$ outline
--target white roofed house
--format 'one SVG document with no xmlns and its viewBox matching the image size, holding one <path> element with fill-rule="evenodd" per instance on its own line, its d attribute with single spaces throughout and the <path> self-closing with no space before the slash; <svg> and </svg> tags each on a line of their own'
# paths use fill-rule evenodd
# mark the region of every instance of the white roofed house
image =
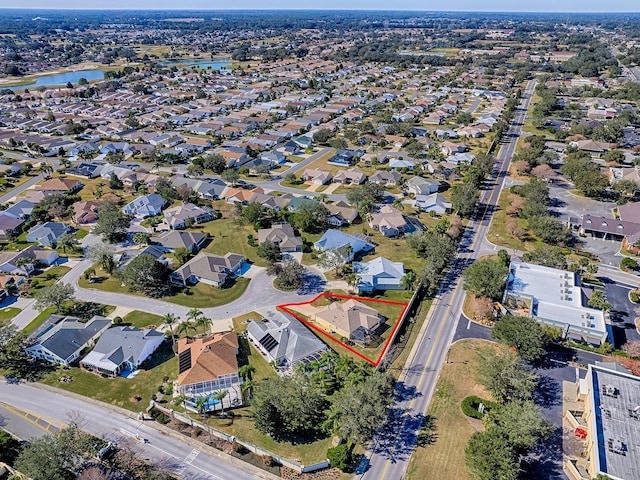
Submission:
<svg viewBox="0 0 640 480">
<path fill-rule="evenodd" d="M 153 193 L 155 194 L 146 195 L 138 197 L 128 204 L 124 206 L 122 210 L 126 214 L 140 218 L 144 218 L 160 214 L 166 202 L 159 194 Z"/>
<path fill-rule="evenodd" d="M 132 371 L 138 369 L 144 361 L 148 360 L 156 350 L 163 342 L 165 338 L 163 333 L 152 329 L 146 329 L 142 330 L 135 327 L 124 326 L 111 328 L 103 333 L 91 352 L 86 355 L 79 363 L 83 368 L 107 375 L 116 376 L 126 370 Z"/>
<path fill-rule="evenodd" d="M 400 290 L 404 287 L 400 286 L 405 273 L 404 265 L 400 262 L 395 262 L 383 257 L 378 257 L 368 262 L 353 262 L 353 271 L 359 279 L 358 292 L 368 292 L 390 290 Z"/>
<path fill-rule="evenodd" d="M 437 214 L 445 214 L 451 211 L 452 207 L 451 203 L 447 201 L 445 197 L 438 193 L 434 193 L 430 195 L 416 195 L 416 206 L 422 210 L 428 212 L 433 212 Z"/>
<path fill-rule="evenodd" d="M 406 190 L 410 193 L 417 195 L 427 195 L 438 192 L 441 184 L 439 180 L 433 179 L 428 179 L 418 176 L 414 176 L 408 180 L 405 184 Z"/>
</svg>

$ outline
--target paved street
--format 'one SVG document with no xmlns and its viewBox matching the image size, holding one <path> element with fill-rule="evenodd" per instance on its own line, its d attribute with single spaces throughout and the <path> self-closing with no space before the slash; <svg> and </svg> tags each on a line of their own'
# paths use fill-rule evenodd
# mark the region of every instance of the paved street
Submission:
<svg viewBox="0 0 640 480">
<path fill-rule="evenodd" d="M 397 386 L 397 403 L 392 409 L 387 425 L 376 435 L 367 453 L 369 464 L 367 471 L 360 477 L 369 480 L 397 480 L 404 477 L 415 443 L 417 432 L 421 425 L 435 388 L 441 367 L 457 328 L 464 298 L 460 277 L 461 271 L 479 255 L 478 248 L 486 235 L 493 211 L 497 203 L 525 116 L 535 84 L 535 79 L 527 85 L 521 105 L 516 111 L 513 122 L 497 156 L 492 177 L 495 183 L 487 187 L 481 194 L 476 216 L 469 224 L 461 240 L 457 258 L 446 275 L 423 328 L 409 357 L 406 368 L 402 373 Z"/>
<path fill-rule="evenodd" d="M 133 414 L 93 401 L 87 401 L 74 397 L 63 395 L 29 385 L 0 383 L 0 402 L 29 411 L 35 414 L 65 423 L 69 421 L 69 415 L 79 414 L 83 422 L 83 429 L 105 439 L 122 443 L 126 438 L 121 429 L 134 435 L 138 434 L 149 441 L 146 443 L 134 443 L 133 447 L 139 455 L 157 464 L 165 465 L 171 472 L 189 480 L 207 479 L 228 480 L 274 479 L 279 478 L 250 465 L 222 453 L 180 437 L 178 433 L 173 433 L 151 421 L 139 421 L 132 418 Z"/>
</svg>

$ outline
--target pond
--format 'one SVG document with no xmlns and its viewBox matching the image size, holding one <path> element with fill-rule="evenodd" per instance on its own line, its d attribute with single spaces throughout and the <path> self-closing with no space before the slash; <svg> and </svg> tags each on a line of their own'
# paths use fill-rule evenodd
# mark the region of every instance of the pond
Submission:
<svg viewBox="0 0 640 480">
<path fill-rule="evenodd" d="M 212 60 L 202 59 L 200 60 L 178 60 L 163 62 L 160 63 L 161 66 L 173 66 L 173 65 L 186 67 L 193 66 L 202 69 L 207 69 L 218 70 L 222 71 L 229 70 L 228 68 L 231 64 L 231 62 L 227 60 Z"/>
<path fill-rule="evenodd" d="M 56 86 L 64 86 L 69 82 L 76 86 L 79 79 L 84 78 L 89 81 L 94 80 L 99 80 L 104 79 L 104 70 L 81 70 L 79 71 L 67 72 L 58 74 L 44 75 L 37 78 L 34 82 L 16 87 L 6 87 L 16 91 L 20 91 L 29 88 L 29 89 L 43 86 L 47 87 Z"/>
</svg>

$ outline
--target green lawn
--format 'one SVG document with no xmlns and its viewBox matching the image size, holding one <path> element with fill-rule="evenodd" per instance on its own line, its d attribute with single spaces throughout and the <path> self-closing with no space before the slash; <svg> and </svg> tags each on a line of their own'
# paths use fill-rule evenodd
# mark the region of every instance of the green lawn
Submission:
<svg viewBox="0 0 640 480">
<path fill-rule="evenodd" d="M 136 412 L 145 410 L 149 404 L 152 395 L 158 391 L 158 386 L 161 385 L 164 377 L 169 377 L 169 382 L 177 378 L 178 365 L 177 358 L 172 352 L 170 343 L 166 341 L 154 355 L 148 367 L 140 370 L 134 378 L 127 379 L 122 377 L 112 378 L 104 378 L 99 375 L 88 372 L 76 367 L 68 369 L 59 368 L 45 377 L 42 382 L 46 384 L 127 409 Z M 68 383 L 58 381 L 61 376 L 73 376 L 73 381 Z M 131 401 L 134 396 L 140 396 L 141 400 L 137 402 Z"/>
<path fill-rule="evenodd" d="M 42 272 L 37 275 L 31 276 L 31 284 L 30 293 L 52 285 L 54 283 L 59 279 L 69 272 L 70 268 L 66 266 L 53 266 Z"/>
<path fill-rule="evenodd" d="M 140 311 L 134 310 L 123 317 L 123 322 L 135 327 L 142 328 L 152 326 L 157 326 L 162 325 L 163 321 L 163 317 L 156 315 Z"/>
<path fill-rule="evenodd" d="M 7 308 L 0 309 L 0 325 L 2 325 L 14 318 L 17 314 L 21 312 L 21 309 L 16 307 L 5 307 Z"/>
<path fill-rule="evenodd" d="M 267 262 L 256 254 L 257 248 L 249 245 L 247 239 L 248 235 L 253 235 L 257 239 L 257 233 L 251 225 L 240 225 L 230 218 L 221 218 L 193 228 L 190 230 L 202 231 L 208 233 L 212 238 L 210 242 L 202 251 L 219 255 L 224 255 L 231 252 L 243 255 L 249 261 L 259 266 L 267 266 Z"/>
<path fill-rule="evenodd" d="M 245 291 L 249 283 L 250 279 L 239 277 L 230 287 L 224 288 L 217 288 L 200 282 L 193 286 L 183 289 L 174 295 L 162 297 L 158 299 L 168 302 L 192 308 L 204 308 L 215 307 L 229 303 L 240 297 Z M 109 276 L 98 267 L 96 267 L 96 275 L 99 280 L 92 283 L 83 277 L 80 278 L 78 283 L 80 287 L 91 289 L 142 296 L 144 295 L 132 292 L 118 280 Z"/>
<path fill-rule="evenodd" d="M 431 445 L 418 446 L 412 455 L 406 476 L 407 480 L 418 480 L 430 478 L 441 480 L 466 480 L 470 478 L 465 467 L 465 447 L 472 434 L 483 426 L 481 421 L 471 419 L 463 414 L 460 406 L 463 399 L 470 395 L 475 395 L 488 399 L 492 399 L 482 386 L 478 385 L 475 378 L 479 360 L 478 351 L 482 348 L 503 348 L 489 342 L 478 340 L 464 340 L 453 345 L 448 356 L 449 362 L 443 366 L 428 413 L 434 420 L 435 438 Z"/>
</svg>

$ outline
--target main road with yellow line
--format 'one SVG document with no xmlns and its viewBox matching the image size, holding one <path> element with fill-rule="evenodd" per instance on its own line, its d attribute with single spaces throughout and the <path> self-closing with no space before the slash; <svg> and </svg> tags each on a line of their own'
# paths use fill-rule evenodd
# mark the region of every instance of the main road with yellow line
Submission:
<svg viewBox="0 0 640 480">
<path fill-rule="evenodd" d="M 464 293 L 460 279 L 462 271 L 479 256 L 479 247 L 485 239 L 493 213 L 496 207 L 522 128 L 536 82 L 535 78 L 528 82 L 507 134 L 499 150 L 491 177 L 481 195 L 475 217 L 469 223 L 461 239 L 456 257 L 446 274 L 397 384 L 397 397 L 386 425 L 378 431 L 370 445 L 363 463 L 356 477 L 366 480 L 400 480 L 405 478 L 410 458 L 415 446 L 417 437 L 433 395 L 442 365 L 446 360 L 448 350 L 461 317 Z"/>
</svg>

